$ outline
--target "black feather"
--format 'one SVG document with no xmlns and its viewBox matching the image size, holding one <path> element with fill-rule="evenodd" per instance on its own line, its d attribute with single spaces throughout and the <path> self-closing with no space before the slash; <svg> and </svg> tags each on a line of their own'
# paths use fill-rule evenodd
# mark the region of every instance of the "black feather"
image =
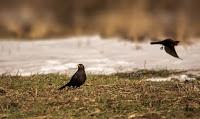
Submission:
<svg viewBox="0 0 200 119">
<path fill-rule="evenodd" d="M 84 65 L 82 64 L 78 64 L 78 69 L 75 74 L 74 74 L 69 82 L 65 85 L 59 88 L 58 90 L 61 90 L 65 88 L 66 87 L 79 87 L 84 84 L 87 78 L 85 71 Z"/>
<path fill-rule="evenodd" d="M 149 44 L 159 44 L 163 45 L 166 52 L 167 53 L 172 56 L 177 58 L 181 59 L 176 52 L 176 51 L 174 47 L 179 44 L 179 41 L 177 41 L 170 39 L 164 39 L 166 40 L 156 42 L 152 42 Z"/>
<path fill-rule="evenodd" d="M 159 41 L 157 42 L 152 42 L 149 44 L 161 44 L 163 43 Z"/>
</svg>

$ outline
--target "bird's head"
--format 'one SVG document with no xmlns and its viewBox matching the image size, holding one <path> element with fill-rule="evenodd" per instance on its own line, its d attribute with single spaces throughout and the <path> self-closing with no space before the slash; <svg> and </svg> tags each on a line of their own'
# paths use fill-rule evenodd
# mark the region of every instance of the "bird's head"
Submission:
<svg viewBox="0 0 200 119">
<path fill-rule="evenodd" d="M 177 45 L 178 45 L 180 41 L 174 41 L 174 44 Z"/>
<path fill-rule="evenodd" d="M 78 69 L 84 69 L 84 65 L 82 64 L 78 64 L 77 67 L 78 65 Z"/>
</svg>

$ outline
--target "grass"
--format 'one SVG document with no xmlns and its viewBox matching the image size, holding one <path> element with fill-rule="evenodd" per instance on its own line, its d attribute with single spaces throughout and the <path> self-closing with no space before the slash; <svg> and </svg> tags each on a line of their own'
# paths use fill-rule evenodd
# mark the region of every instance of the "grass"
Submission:
<svg viewBox="0 0 200 119">
<path fill-rule="evenodd" d="M 0 118 L 39 118 L 37 119 L 46 118 L 65 118 L 69 119 L 78 118 L 121 118 L 133 118 L 137 119 L 148 118 L 156 119 L 165 118 L 176 118 L 180 119 L 185 118 L 192 118 L 196 119 L 200 117 L 200 80 L 185 82 L 172 81 L 162 82 L 153 82 L 145 81 L 144 79 L 152 77 L 166 77 L 173 74 L 178 74 L 182 72 L 168 71 L 167 70 L 157 71 L 141 70 L 136 72 L 115 74 L 106 76 L 104 75 L 89 75 L 85 85 L 77 89 L 67 89 L 60 91 L 56 90 L 70 79 L 62 74 L 51 74 L 41 75 L 37 74 L 30 76 L 20 76 L 0 75 Z"/>
</svg>

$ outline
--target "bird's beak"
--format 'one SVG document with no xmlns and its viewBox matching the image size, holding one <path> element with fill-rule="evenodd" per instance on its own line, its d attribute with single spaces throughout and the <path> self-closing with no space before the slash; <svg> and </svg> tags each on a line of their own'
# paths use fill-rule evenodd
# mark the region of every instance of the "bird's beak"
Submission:
<svg viewBox="0 0 200 119">
<path fill-rule="evenodd" d="M 77 67 L 79 68 L 80 65 L 78 63 Z"/>
</svg>

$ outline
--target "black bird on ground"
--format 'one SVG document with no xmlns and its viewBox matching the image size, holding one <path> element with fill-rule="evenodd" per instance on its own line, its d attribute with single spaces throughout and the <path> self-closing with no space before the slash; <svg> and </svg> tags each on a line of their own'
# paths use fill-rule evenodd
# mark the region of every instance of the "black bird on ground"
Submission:
<svg viewBox="0 0 200 119">
<path fill-rule="evenodd" d="M 179 41 L 177 41 L 170 39 L 164 39 L 166 40 L 155 42 L 151 42 L 151 44 L 160 44 L 164 46 L 164 50 L 169 54 L 174 57 L 181 59 L 177 54 L 175 49 L 175 45 L 176 47 L 179 43 Z M 160 48 L 163 49 L 163 47 Z"/>
<path fill-rule="evenodd" d="M 61 90 L 65 88 L 66 87 L 71 87 L 76 88 L 74 87 L 79 87 L 84 84 L 87 78 L 85 71 L 84 65 L 82 64 L 78 64 L 77 67 L 78 65 L 78 70 L 76 72 L 72 77 L 70 81 L 65 85 L 59 88 L 58 90 Z"/>
</svg>

